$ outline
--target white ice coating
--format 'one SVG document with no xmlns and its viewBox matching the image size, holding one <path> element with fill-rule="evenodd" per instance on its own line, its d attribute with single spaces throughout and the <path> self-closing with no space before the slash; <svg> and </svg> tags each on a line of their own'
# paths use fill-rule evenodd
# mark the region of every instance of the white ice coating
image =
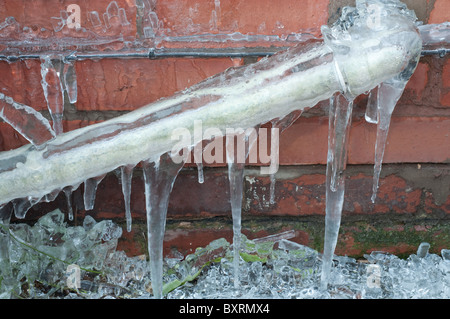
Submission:
<svg viewBox="0 0 450 319">
<path fill-rule="evenodd" d="M 168 152 L 175 151 L 174 146 L 190 149 L 202 141 L 194 136 L 194 122 L 201 120 L 204 129 L 217 128 L 224 134 L 227 128 L 253 128 L 272 119 L 287 120 L 288 125 L 300 115 L 302 110 L 330 97 L 330 138 L 327 171 L 327 203 L 324 266 L 322 287 L 327 285 L 327 272 L 332 259 L 339 229 L 344 193 L 344 174 L 346 154 L 346 143 L 353 98 L 372 89 L 382 83 L 391 83 L 393 78 L 407 79 L 414 70 L 421 50 L 421 41 L 414 23 L 414 15 L 397 0 L 367 0 L 357 2 L 356 9 L 345 9 L 342 18 L 331 28 L 323 27 L 324 41 L 312 40 L 245 67 L 227 70 L 167 99 L 163 99 L 108 121 L 58 135 L 38 150 L 30 144 L 12 151 L 0 153 L 0 205 L 13 201 L 17 214 L 22 216 L 31 205 L 68 187 L 77 187 L 83 182 L 85 186 L 85 209 L 92 209 L 97 185 L 102 176 L 120 167 L 128 167 L 143 162 L 145 186 L 150 260 L 152 264 L 152 284 L 155 297 L 162 296 L 162 246 L 169 195 L 176 177 L 183 164 L 170 161 Z M 235 248 L 239 246 L 240 222 L 243 168 L 232 164 L 229 169 L 235 236 Z M 181 146 L 171 135 L 176 128 L 186 128 L 195 139 Z M 68 66 L 63 80 L 65 88 L 75 92 L 73 66 Z M 382 110 L 384 106 L 379 102 L 379 123 L 384 123 L 380 117 L 388 118 L 392 112 Z M 44 58 L 43 73 L 52 70 Z M 125 198 L 129 195 L 129 188 L 124 186 Z M 71 102 L 76 100 L 72 93 Z"/>
</svg>

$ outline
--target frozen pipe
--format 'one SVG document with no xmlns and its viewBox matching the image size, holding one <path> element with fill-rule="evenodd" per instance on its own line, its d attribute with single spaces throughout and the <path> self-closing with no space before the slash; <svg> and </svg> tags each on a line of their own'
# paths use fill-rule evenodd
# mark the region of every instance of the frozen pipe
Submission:
<svg viewBox="0 0 450 319">
<path fill-rule="evenodd" d="M 125 165 L 134 165 L 144 160 L 155 161 L 163 154 L 178 148 L 195 146 L 201 140 L 192 140 L 183 145 L 172 135 L 179 128 L 188 129 L 193 134 L 195 121 L 201 121 L 203 129 L 218 129 L 224 134 L 227 128 L 251 128 L 275 118 L 281 118 L 292 112 L 310 107 L 340 91 L 356 96 L 369 91 L 380 83 L 406 70 L 413 56 L 420 56 L 421 46 L 420 36 L 412 27 L 413 23 L 401 13 L 393 14 L 388 19 L 382 18 L 379 23 L 396 21 L 386 27 L 367 28 L 370 32 L 363 33 L 358 31 L 358 37 L 347 37 L 350 33 L 343 29 L 342 34 L 327 34 L 327 41 L 311 40 L 247 66 L 229 69 L 169 98 L 163 99 L 116 118 L 59 135 L 42 144 L 36 145 L 29 144 L 17 149 L 0 153 L 0 205 L 22 198 L 35 202 L 68 186 L 76 187 L 88 179 L 103 175 Z M 362 24 L 367 18 L 367 12 L 360 12 L 359 19 Z M 9 98 L 3 97 L 0 106 L 8 104 Z"/>
<path fill-rule="evenodd" d="M 94 59 L 92 60 L 109 58 L 116 59 L 126 59 L 147 58 L 151 59 L 172 58 L 229 58 L 262 57 L 271 56 L 276 53 L 288 49 L 285 47 L 269 48 L 257 51 L 253 50 L 248 50 L 248 48 L 241 48 L 229 50 L 217 49 L 206 49 L 196 50 L 192 49 L 188 50 L 172 49 L 151 49 L 147 52 L 131 52 L 99 53 L 82 53 L 65 56 L 66 61 L 77 61 L 89 59 Z M 441 58 L 445 57 L 448 54 L 450 54 L 450 48 L 446 48 L 428 49 L 424 47 L 421 52 L 421 56 L 437 56 Z M 19 60 L 36 59 L 40 59 L 43 54 L 33 54 L 31 55 L 20 55 L 14 56 L 4 55 L 0 55 L 0 60 L 4 60 L 10 62 L 15 62 Z"/>
</svg>

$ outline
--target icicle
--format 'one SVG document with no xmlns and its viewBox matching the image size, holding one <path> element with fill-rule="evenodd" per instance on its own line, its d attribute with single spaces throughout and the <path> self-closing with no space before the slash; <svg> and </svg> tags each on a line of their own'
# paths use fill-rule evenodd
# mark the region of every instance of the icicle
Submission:
<svg viewBox="0 0 450 319">
<path fill-rule="evenodd" d="M 275 132 L 280 128 L 277 126 L 271 128 L 271 157 L 274 151 L 275 152 L 279 152 L 279 134 L 282 132 Z M 274 172 L 270 174 L 270 193 L 269 202 L 271 205 L 275 204 L 275 196 L 276 172 Z M 283 127 L 283 124 L 281 124 L 281 131 L 288 127 Z M 271 163 L 271 165 L 272 165 L 276 164 L 278 168 L 278 163 Z M 293 121 L 288 124 L 290 125 Z"/>
<path fill-rule="evenodd" d="M 163 244 L 167 211 L 168 207 L 170 194 L 175 180 L 184 164 L 184 162 L 176 163 L 172 160 L 169 154 L 165 152 L 157 162 L 152 163 L 147 161 L 143 163 L 143 168 L 145 189 L 148 235 L 148 247 L 150 260 L 152 288 L 154 297 L 158 299 L 162 297 L 163 255 Z"/>
<path fill-rule="evenodd" d="M 378 124 L 378 90 L 379 86 L 378 86 L 373 89 L 370 92 L 368 97 L 368 101 L 365 114 L 365 118 L 367 122 L 376 124 L 377 122 Z"/>
<path fill-rule="evenodd" d="M 231 134 L 226 134 L 226 156 L 228 167 L 228 175 L 230 186 L 230 197 L 233 226 L 233 252 L 234 256 L 233 260 L 234 274 L 234 285 L 237 289 L 239 285 L 239 267 L 240 257 L 241 235 L 241 218 L 242 210 L 243 188 L 245 164 L 249 149 L 248 136 L 242 132 L 243 133 Z M 237 143 L 235 152 L 235 135 Z"/>
<path fill-rule="evenodd" d="M 63 116 L 64 104 L 64 97 L 60 71 L 56 68 L 52 60 L 52 56 L 45 56 L 41 58 L 41 74 L 42 78 L 41 83 L 44 93 L 45 98 L 47 102 L 48 109 L 52 118 L 53 122 L 53 126 L 54 130 L 57 135 L 63 133 L 62 120 Z M 59 59 L 61 63 L 61 57 L 57 57 L 54 59 Z"/>
<path fill-rule="evenodd" d="M 276 178 L 275 174 L 271 174 L 270 177 L 270 197 L 269 201 L 271 205 L 275 204 L 275 188 Z"/>
<path fill-rule="evenodd" d="M 278 151 L 279 149 L 279 139 L 274 138 L 274 129 L 280 129 L 279 135 L 285 130 L 291 126 L 302 114 L 303 110 L 296 110 L 284 117 L 271 120 L 272 127 L 271 130 L 271 152 L 275 150 Z M 276 178 L 275 173 L 270 175 L 270 193 L 269 202 L 271 205 L 275 204 L 275 190 Z"/>
<path fill-rule="evenodd" d="M 125 208 L 125 212 L 127 227 L 127 231 L 131 233 L 132 224 L 131 209 L 130 205 L 131 189 L 131 185 L 134 166 L 135 165 L 127 165 L 121 167 L 121 175 L 122 191 L 124 196 Z"/>
<path fill-rule="evenodd" d="M 345 179 L 344 172 L 346 163 L 347 145 L 349 129 L 351 125 L 351 118 L 353 101 L 349 101 L 341 94 L 339 93 L 330 99 L 329 124 L 328 150 L 326 176 L 326 206 L 325 229 L 324 247 L 321 278 L 321 289 L 326 289 L 328 284 L 334 252 L 337 242 L 340 225 L 345 189 Z"/>
<path fill-rule="evenodd" d="M 103 179 L 106 175 L 102 175 L 102 176 L 87 179 L 84 183 L 84 204 L 85 210 L 92 210 L 94 207 L 95 202 L 96 192 L 98 185 Z"/>
<path fill-rule="evenodd" d="M 197 164 L 198 174 L 198 182 L 202 184 L 203 182 L 204 184 L 204 176 L 203 167 L 203 163 L 197 163 L 196 166 Z"/>
<path fill-rule="evenodd" d="M 15 199 L 13 202 L 14 211 L 15 217 L 21 219 L 25 218 L 26 214 L 30 208 L 40 201 L 40 197 L 39 199 L 37 198 L 28 197 L 26 198 Z"/>
<path fill-rule="evenodd" d="M 347 139 L 351 123 L 351 118 L 353 106 L 353 101 L 348 101 L 343 95 L 339 94 L 332 98 L 330 102 L 330 107 L 332 107 L 335 113 L 330 115 L 330 121 L 333 121 L 330 128 L 335 131 L 330 131 L 329 142 L 330 143 L 327 161 L 331 161 L 331 172 L 330 187 L 332 191 L 336 191 L 338 188 L 338 183 L 342 182 L 346 164 L 347 152 Z"/>
<path fill-rule="evenodd" d="M 373 183 L 373 191 L 371 199 L 373 203 L 375 202 L 379 181 L 383 157 L 392 114 L 396 104 L 401 96 L 408 80 L 399 81 L 401 80 L 393 80 L 393 81 L 381 83 L 378 90 L 378 117 L 377 134 L 375 148 L 374 170 Z"/>
<path fill-rule="evenodd" d="M 56 135 L 49 123 L 41 114 L 29 106 L 16 102 L 11 98 L 0 93 L 0 118 L 1 118 L 10 125 L 19 133 L 34 145 L 36 148 L 40 149 L 44 143 L 54 138 Z"/>
<path fill-rule="evenodd" d="M 60 191 L 61 190 L 57 189 L 47 194 L 40 200 L 43 202 L 51 202 L 55 200 L 58 195 L 59 195 Z"/>
<path fill-rule="evenodd" d="M 77 81 L 75 68 L 74 63 L 75 62 L 71 61 L 64 60 L 63 72 L 64 88 L 67 93 L 68 98 L 69 102 L 73 104 L 77 102 Z"/>
<path fill-rule="evenodd" d="M 73 217 L 72 199 L 72 187 L 68 186 L 63 189 L 64 194 L 65 192 L 67 206 L 68 214 L 68 220 L 71 221 L 73 220 L 74 216 Z"/>
</svg>

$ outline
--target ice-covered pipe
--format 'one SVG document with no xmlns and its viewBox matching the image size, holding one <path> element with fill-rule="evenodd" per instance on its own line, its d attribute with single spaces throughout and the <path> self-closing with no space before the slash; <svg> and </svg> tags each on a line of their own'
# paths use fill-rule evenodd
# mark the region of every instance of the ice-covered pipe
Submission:
<svg viewBox="0 0 450 319">
<path fill-rule="evenodd" d="M 144 160 L 155 161 L 160 155 L 172 150 L 180 141 L 173 138 L 172 133 L 178 128 L 186 128 L 193 134 L 194 122 L 201 120 L 203 129 L 218 128 L 224 135 L 227 128 L 251 128 L 275 118 L 281 118 L 294 111 L 310 107 L 340 91 L 353 95 L 364 93 L 407 69 L 413 56 L 420 55 L 421 43 L 418 33 L 412 30 L 413 22 L 400 10 L 373 23 L 375 17 L 370 13 L 371 5 L 377 1 L 368 0 L 359 3 L 358 13 L 351 16 L 355 21 L 342 21 L 347 23 L 340 33 L 327 33 L 327 41 L 311 40 L 250 65 L 238 68 L 229 69 L 169 98 L 163 99 L 116 118 L 59 135 L 38 147 L 30 144 L 17 149 L 0 153 L 0 205 L 19 198 L 37 201 L 68 186 L 76 187 L 88 179 L 105 174 L 123 165 L 133 165 Z M 355 32 L 351 25 L 356 21 L 367 24 L 366 32 Z M 193 140 L 183 146 L 189 147 L 197 144 L 201 140 Z M 391 23 L 388 27 L 379 27 L 385 20 Z M 378 1 L 383 6 L 387 3 L 395 3 L 399 1 Z M 355 36 L 350 37 L 346 29 L 354 31 Z M 8 103 L 6 97 L 2 103 Z"/>
</svg>

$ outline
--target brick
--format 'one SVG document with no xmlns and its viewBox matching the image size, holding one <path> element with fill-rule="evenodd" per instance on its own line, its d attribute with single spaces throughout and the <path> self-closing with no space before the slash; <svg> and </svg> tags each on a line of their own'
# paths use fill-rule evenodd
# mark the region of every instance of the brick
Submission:
<svg viewBox="0 0 450 319">
<path fill-rule="evenodd" d="M 450 2 L 447 0 L 436 0 L 435 4 L 434 2 L 434 7 L 430 14 L 430 16 L 428 22 L 430 24 L 436 24 L 450 21 Z"/>
<path fill-rule="evenodd" d="M 414 216 L 417 212 L 424 211 L 431 217 L 450 213 L 449 191 L 432 185 L 445 185 L 449 173 L 431 164 L 422 175 L 416 173 L 410 164 L 400 166 L 384 165 L 375 204 L 371 203 L 373 166 L 348 166 L 346 174 L 346 191 L 343 212 L 349 216 L 391 214 Z M 275 204 L 270 203 L 270 177 L 260 175 L 258 170 L 247 169 L 244 184 L 243 216 L 254 218 L 259 217 L 298 217 L 325 216 L 325 166 L 307 167 L 282 167 L 277 174 L 275 189 Z M 186 220 L 219 217 L 229 219 L 231 212 L 228 178 L 226 168 L 205 169 L 205 180 L 203 184 L 198 183 L 196 170 L 186 169 L 177 177 L 170 198 L 168 216 L 169 220 Z M 123 197 L 118 174 L 109 174 L 98 187 L 95 208 L 90 214 L 97 218 L 125 220 Z M 131 207 L 133 220 L 146 220 L 143 175 L 136 169 L 132 184 Z M 82 197 L 83 185 L 74 194 L 74 202 L 78 207 L 77 211 L 83 211 Z M 58 202 L 65 211 L 65 200 Z"/>
<path fill-rule="evenodd" d="M 313 164 L 326 164 L 328 129 L 328 118 L 322 117 L 314 117 L 308 118 L 304 117 L 300 117 L 295 123 L 280 135 L 280 162 L 284 165 Z"/>
<path fill-rule="evenodd" d="M 136 34 L 136 9 L 134 1 L 118 0 L 113 1 L 109 0 L 90 1 L 86 0 L 40 0 L 30 1 L 21 0 L 17 1 L 4 1 L 4 5 L 0 8 L 0 16 L 5 17 L 13 16 L 22 28 L 27 27 L 29 31 L 28 37 L 33 38 L 65 37 L 80 38 L 87 38 L 106 37 L 122 35 L 125 39 L 130 38 L 134 38 Z M 71 14 L 70 5 L 77 5 L 80 11 L 79 18 L 79 28 L 73 27 L 64 21 Z M 119 18 L 119 11 L 123 11 L 120 15 L 122 19 Z M 75 39 L 72 44 L 77 44 Z M 74 18 L 72 22 L 78 22 Z"/>
<path fill-rule="evenodd" d="M 0 92 L 11 97 L 16 101 L 30 106 L 39 111 L 42 110 L 47 110 L 47 107 L 43 92 L 41 85 L 41 79 L 42 81 L 40 64 L 39 60 L 30 59 L 25 61 L 20 61 L 9 63 L 4 61 L 0 61 L 0 72 L 2 75 L 0 79 Z"/>
<path fill-rule="evenodd" d="M 450 59 L 447 59 L 447 61 L 443 68 L 442 73 L 442 87 L 443 85 L 441 92 L 440 101 L 441 105 L 446 106 L 450 106 Z"/>
<path fill-rule="evenodd" d="M 272 1 L 263 0 L 233 0 L 224 2 L 204 0 L 189 1 L 185 0 L 174 2 L 169 1 L 157 2 L 155 11 L 159 20 L 163 22 L 165 30 L 170 36 L 181 36 L 206 33 L 231 33 L 238 32 L 245 34 L 288 35 L 292 33 L 310 32 L 316 35 L 320 34 L 320 26 L 327 23 L 328 15 L 328 0 L 315 1 L 311 0 L 298 1 L 288 0 L 276 4 Z"/>
<path fill-rule="evenodd" d="M 429 65 L 423 62 L 419 62 L 415 71 L 408 82 L 404 92 L 399 102 L 400 105 L 408 95 L 412 95 L 414 100 L 421 100 L 425 89 L 427 85 L 428 81 L 428 73 L 430 68 Z"/>
<path fill-rule="evenodd" d="M 446 92 L 448 93 L 443 93 L 441 96 L 440 101 L 441 105 L 446 106 L 450 106 L 450 92 Z"/>
<path fill-rule="evenodd" d="M 29 142 L 13 129 L 10 125 L 6 123 L 0 122 L 0 151 L 5 151 L 15 149 L 19 147 L 29 143 Z"/>
<path fill-rule="evenodd" d="M 448 225 L 445 221 L 450 211 L 450 197 L 447 190 L 438 185 L 448 185 L 448 168 L 443 165 L 423 165 L 420 171 L 422 175 L 416 173 L 415 165 L 387 165 L 383 168 L 378 196 L 374 205 L 370 200 L 372 185 L 372 166 L 347 166 L 346 189 L 341 227 L 336 254 L 359 255 L 376 249 L 398 254 L 405 253 L 414 253 L 421 241 L 431 242 L 433 249 L 448 248 Z M 275 204 L 269 204 L 269 178 L 250 168 L 246 170 L 242 231 L 250 238 L 257 238 L 290 230 L 295 230 L 294 241 L 322 250 L 325 203 L 325 166 L 298 167 L 282 168 L 277 175 L 275 191 Z M 232 237 L 232 226 L 226 169 L 217 168 L 205 170 L 205 184 L 198 184 L 196 170 L 186 169 L 177 178 L 170 198 L 165 239 L 166 252 L 175 247 L 183 253 L 190 253 L 197 247 L 205 246 L 212 240 L 223 237 L 230 241 Z M 131 233 L 125 232 L 125 214 L 120 182 L 114 174 L 109 174 L 99 185 L 94 210 L 86 212 L 82 209 L 82 186 L 73 193 L 75 217 L 73 224 L 80 225 L 85 215 L 90 215 L 97 220 L 112 219 L 124 228 L 119 247 L 125 249 L 131 254 L 146 254 L 146 218 L 142 174 L 136 170 L 133 180 L 131 201 L 133 224 Z M 66 200 L 64 194 L 60 194 L 54 202 L 39 204 L 32 208 L 26 216 L 29 222 L 58 207 L 65 211 Z"/>
<path fill-rule="evenodd" d="M 442 81 L 443 87 L 448 88 L 450 88 L 450 59 L 447 59 L 447 60 L 444 66 L 443 65 L 442 74 Z"/>
<path fill-rule="evenodd" d="M 0 121 L 0 152 L 15 149 L 19 147 L 30 143 L 23 137 L 17 132 L 8 124 Z M 63 121 L 63 131 L 65 132 L 69 131 L 97 123 L 96 121 L 82 120 L 74 120 L 70 121 Z M 52 124 L 51 120 L 49 124 Z"/>
<path fill-rule="evenodd" d="M 450 156 L 449 149 L 441 146 L 449 144 L 449 137 L 450 120 L 445 117 L 393 117 L 391 122 L 383 163 L 414 162 L 446 162 Z M 293 125 L 280 135 L 280 164 L 285 165 L 318 164 L 326 164 L 328 128 L 328 119 L 323 117 L 313 117 L 309 118 L 300 117 Z M 368 123 L 361 119 L 354 119 L 352 125 L 349 138 L 348 157 L 348 164 L 372 164 L 374 160 L 374 151 L 376 135 L 376 125 Z"/>
<path fill-rule="evenodd" d="M 210 59 L 168 58 L 170 59 L 152 60 L 137 59 L 131 60 L 103 59 L 99 61 L 85 60 L 76 63 L 78 90 L 78 101 L 76 105 L 77 109 L 91 111 L 100 110 L 104 111 L 111 110 L 132 110 L 157 100 L 163 97 L 167 97 L 208 77 L 221 72 L 234 65 L 234 61 L 228 58 Z"/>
</svg>

